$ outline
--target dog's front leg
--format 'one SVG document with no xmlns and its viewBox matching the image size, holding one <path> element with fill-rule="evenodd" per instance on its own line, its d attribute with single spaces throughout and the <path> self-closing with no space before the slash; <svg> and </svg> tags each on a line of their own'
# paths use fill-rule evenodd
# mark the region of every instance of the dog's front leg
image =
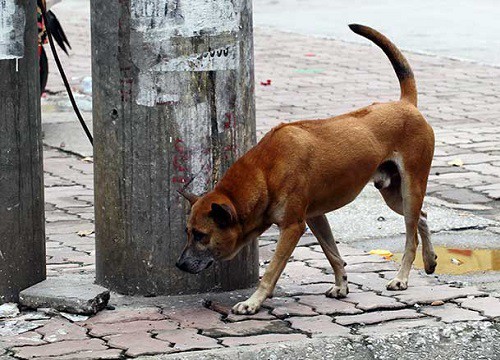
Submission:
<svg viewBox="0 0 500 360">
<path fill-rule="evenodd" d="M 232 309 L 233 313 L 238 314 L 255 314 L 260 309 L 261 305 L 267 298 L 271 296 L 277 282 L 300 238 L 305 230 L 305 222 L 296 223 L 280 228 L 280 235 L 275 252 L 261 280 L 257 289 L 250 298 L 235 305 Z"/>
</svg>

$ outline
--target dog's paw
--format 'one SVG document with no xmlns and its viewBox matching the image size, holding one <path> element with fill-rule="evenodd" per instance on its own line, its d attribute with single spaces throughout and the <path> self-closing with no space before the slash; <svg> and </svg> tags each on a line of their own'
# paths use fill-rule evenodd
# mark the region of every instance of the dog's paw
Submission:
<svg viewBox="0 0 500 360">
<path fill-rule="evenodd" d="M 424 256 L 424 264 L 425 272 L 430 275 L 434 273 L 437 265 L 437 255 L 433 254 L 432 253 L 427 261 Z"/>
<path fill-rule="evenodd" d="M 340 287 L 338 286 L 334 286 L 325 293 L 326 296 L 332 298 L 340 299 L 341 298 L 345 298 L 349 292 L 348 285 Z"/>
<path fill-rule="evenodd" d="M 232 311 L 234 314 L 241 315 L 252 315 L 258 312 L 260 308 L 260 304 L 249 300 L 246 300 L 246 301 L 238 303 L 237 304 L 233 306 Z"/>
<path fill-rule="evenodd" d="M 405 281 L 401 280 L 397 278 L 395 278 L 389 282 L 386 286 L 387 290 L 391 290 L 395 291 L 402 290 L 406 290 L 408 286 L 408 284 L 407 280 Z"/>
</svg>

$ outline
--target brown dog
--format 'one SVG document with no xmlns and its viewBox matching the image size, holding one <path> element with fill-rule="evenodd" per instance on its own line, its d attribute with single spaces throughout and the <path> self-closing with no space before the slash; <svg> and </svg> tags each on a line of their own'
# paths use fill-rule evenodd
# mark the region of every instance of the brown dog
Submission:
<svg viewBox="0 0 500 360">
<path fill-rule="evenodd" d="M 417 109 L 417 90 L 412 70 L 403 55 L 385 36 L 367 26 L 349 25 L 353 31 L 371 40 L 383 50 L 391 62 L 400 82 L 401 97 L 399 101 L 372 105 L 347 114 L 327 119 L 282 124 L 272 129 L 255 147 L 234 163 L 212 191 L 201 197 L 185 194 L 192 206 L 187 226 L 188 242 L 176 265 L 181 269 L 195 274 L 209 266 L 213 260 L 229 260 L 244 246 L 255 239 L 274 223 L 279 226 L 280 234 L 275 253 L 255 293 L 247 300 L 234 305 L 233 312 L 239 314 L 252 314 L 257 312 L 264 300 L 272 295 L 275 285 L 307 224 L 317 238 L 335 273 L 335 285 L 325 294 L 330 297 L 341 298 L 348 295 L 347 275 L 325 214 L 346 205 L 356 198 L 366 184 L 372 179 L 390 208 L 404 217 L 406 228 L 406 246 L 399 274 L 386 286 L 391 290 L 406 290 L 411 266 L 414 260 L 418 243 L 417 228 L 421 235 L 423 256 L 426 271 L 432 274 L 436 265 L 436 257 L 431 243 L 425 215 L 421 210 L 434 151 L 434 131 Z"/>
</svg>

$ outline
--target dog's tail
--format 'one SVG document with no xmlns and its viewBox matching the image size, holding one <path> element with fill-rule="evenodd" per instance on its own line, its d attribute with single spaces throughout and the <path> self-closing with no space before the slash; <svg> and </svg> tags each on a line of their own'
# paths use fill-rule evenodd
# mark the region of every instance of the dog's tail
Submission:
<svg viewBox="0 0 500 360">
<path fill-rule="evenodd" d="M 408 62 L 401 52 L 387 37 L 370 27 L 357 24 L 350 24 L 349 26 L 352 31 L 370 40 L 380 47 L 388 57 L 395 71 L 400 83 L 401 93 L 401 100 L 408 101 L 417 107 L 417 91 L 416 84 L 412 70 Z"/>
</svg>

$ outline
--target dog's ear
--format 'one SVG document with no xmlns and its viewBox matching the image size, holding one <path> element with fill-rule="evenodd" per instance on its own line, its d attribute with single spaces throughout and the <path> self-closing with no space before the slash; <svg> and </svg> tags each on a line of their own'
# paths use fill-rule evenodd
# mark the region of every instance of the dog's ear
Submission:
<svg viewBox="0 0 500 360">
<path fill-rule="evenodd" d="M 229 205 L 225 204 L 212 203 L 211 210 L 209 214 L 213 219 L 218 226 L 222 228 L 228 227 L 233 224 L 237 221 L 237 216 L 235 211 L 233 207 Z"/>
<path fill-rule="evenodd" d="M 189 201 L 190 205 L 192 206 L 198 201 L 199 197 L 199 196 L 193 194 L 185 191 L 183 190 L 177 190 L 178 193 L 182 196 Z"/>
</svg>

